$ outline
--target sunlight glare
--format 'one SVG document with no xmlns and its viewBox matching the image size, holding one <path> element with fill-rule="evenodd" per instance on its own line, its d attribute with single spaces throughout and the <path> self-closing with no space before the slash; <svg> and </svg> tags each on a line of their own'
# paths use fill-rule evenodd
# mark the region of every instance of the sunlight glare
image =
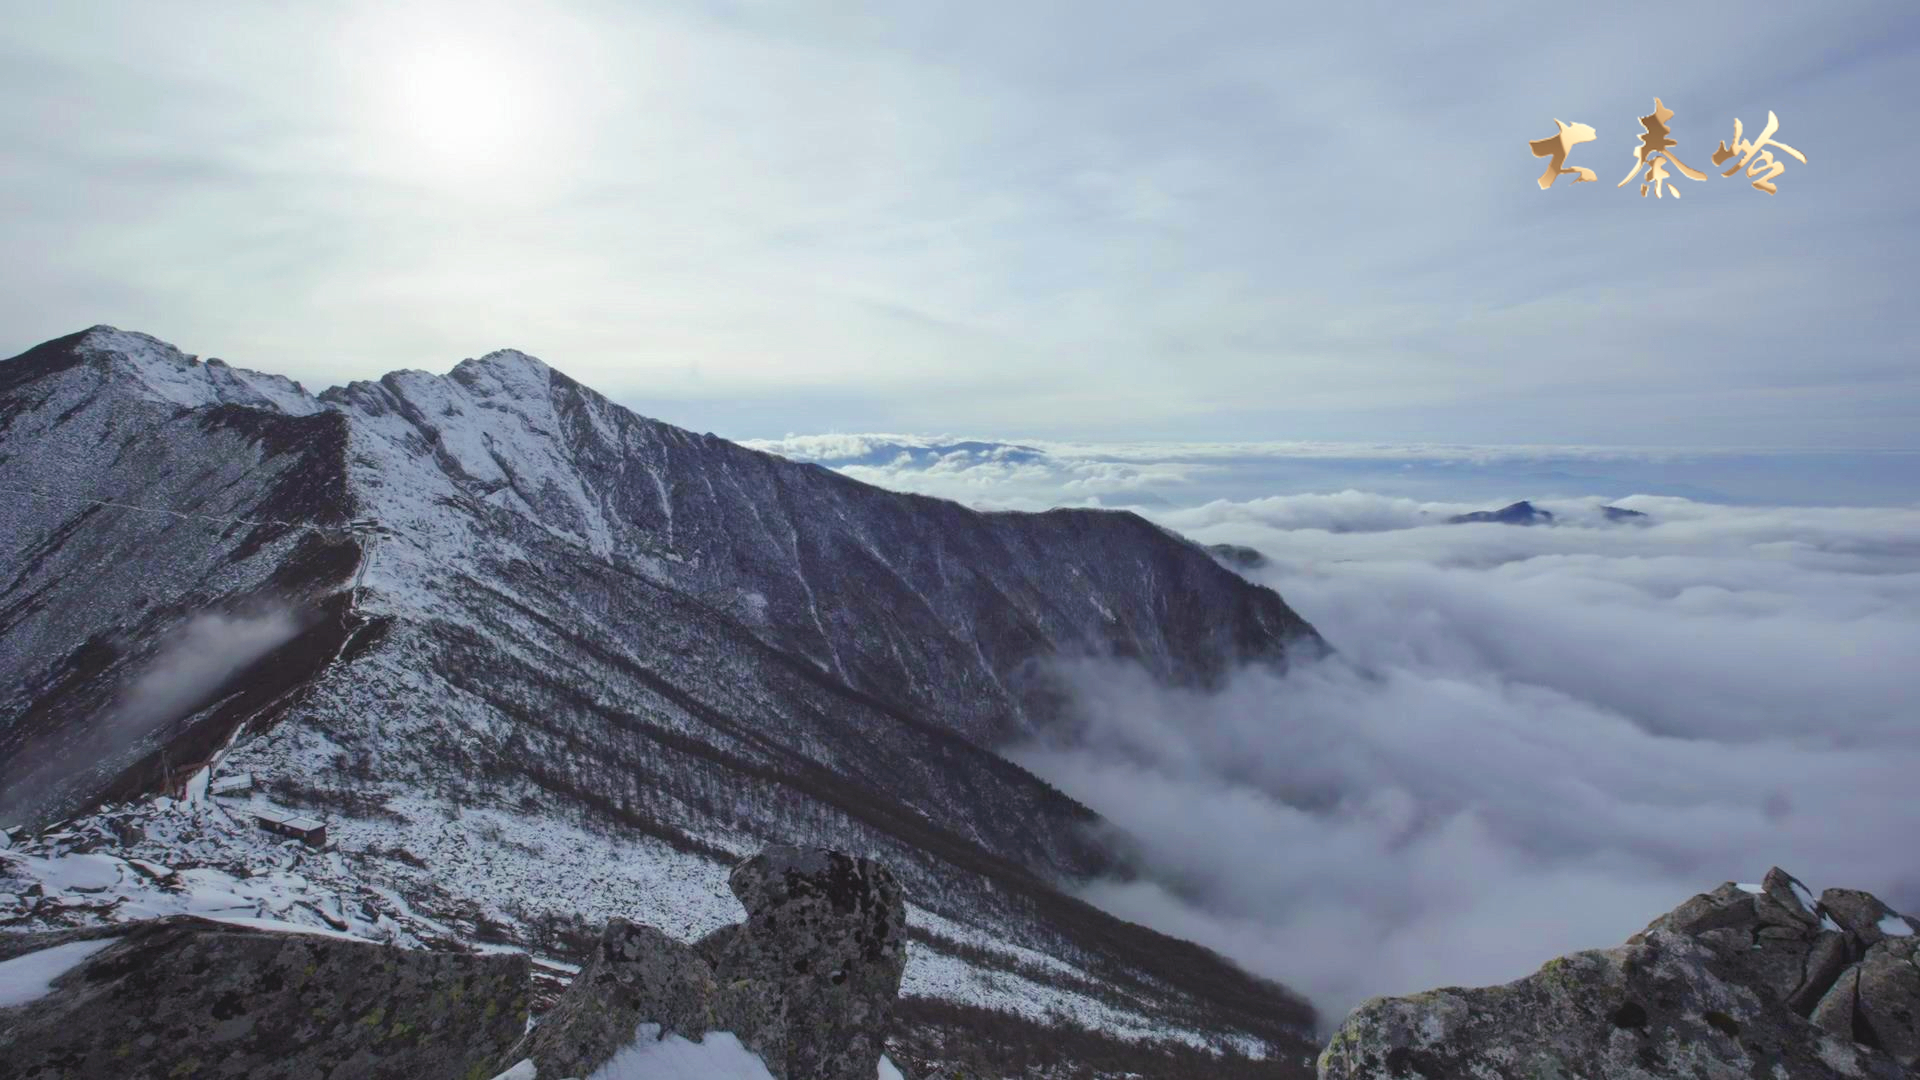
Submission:
<svg viewBox="0 0 1920 1080">
<path fill-rule="evenodd" d="M 455 8 L 425 2 L 412 5 L 367 5 L 342 23 L 338 52 L 353 89 L 345 115 L 348 153 L 359 167 L 466 202 L 545 198 L 567 173 L 541 164 L 574 156 L 598 106 L 590 90 L 597 61 L 594 43 L 582 40 L 569 21 L 553 13 L 479 4 Z"/>
<path fill-rule="evenodd" d="M 513 150 L 516 141 L 528 135 L 530 90 L 509 66 L 489 62 L 489 58 L 464 43 L 434 42 L 424 46 L 415 60 L 398 73 L 394 92 L 395 119 L 406 127 L 425 153 L 448 164 L 480 164 Z"/>
</svg>

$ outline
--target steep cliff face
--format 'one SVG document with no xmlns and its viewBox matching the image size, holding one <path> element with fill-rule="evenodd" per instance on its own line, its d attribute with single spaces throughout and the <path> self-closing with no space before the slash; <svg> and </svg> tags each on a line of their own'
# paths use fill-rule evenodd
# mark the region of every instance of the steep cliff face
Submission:
<svg viewBox="0 0 1920 1080">
<path fill-rule="evenodd" d="M 1238 660 L 1279 656 L 1287 639 L 1312 633 L 1274 594 L 1247 587 L 1132 513 L 1063 510 L 1039 515 L 976 513 L 951 502 L 888 492 L 835 474 L 637 416 L 522 353 L 501 352 L 461 364 L 445 379 L 408 371 L 322 395 L 354 419 L 354 494 L 398 531 L 403 565 L 418 580 L 475 548 L 525 543 L 530 530 L 584 557 L 630 569 L 652 582 L 697 596 L 782 651 L 806 660 L 840 683 L 909 709 L 973 741 L 991 745 L 1032 723 L 1025 701 L 1031 661 L 1059 652 L 1114 654 L 1135 658 L 1165 680 L 1208 679 Z"/>
<path fill-rule="evenodd" d="M 12 816 L 55 817 L 104 794 L 123 798 L 245 732 L 218 768 L 261 778 L 260 802 L 323 813 L 360 873 L 430 921 L 492 927 L 519 941 L 572 916 L 667 921 L 633 900 L 664 866 L 720 865 L 771 842 L 827 843 L 884 858 L 921 903 L 918 939 L 965 971 L 994 966 L 1033 985 L 1032 998 L 1113 993 L 1118 1016 L 1300 1048 L 1306 1007 L 1195 948 L 1110 919 L 1060 894 L 1056 883 L 1111 868 L 1087 831 L 1093 814 L 992 752 L 1001 741 L 1048 721 L 1047 658 L 1089 654 L 1131 657 L 1165 682 L 1206 684 L 1240 662 L 1278 662 L 1319 639 L 1273 592 L 1246 583 L 1195 546 L 1126 513 L 981 514 L 938 500 L 902 495 L 635 415 L 522 353 L 498 352 L 439 376 L 407 371 L 311 396 L 287 381 L 193 360 L 152 339 L 99 327 L 0 364 L 0 487 L 37 493 L 5 502 L 0 603 L 0 739 L 54 765 L 59 784 L 19 784 Z M 229 662 L 176 668 L 210 610 L 242 641 Z M 113 768 L 79 767 L 71 751 L 84 737 Z M 351 519 L 377 519 L 380 534 L 340 530 Z M 143 716 L 139 738 L 122 738 L 129 708 Z M 201 515 L 191 518 L 99 505 L 102 501 Z M 554 880 L 594 883 L 559 894 Z"/>
</svg>

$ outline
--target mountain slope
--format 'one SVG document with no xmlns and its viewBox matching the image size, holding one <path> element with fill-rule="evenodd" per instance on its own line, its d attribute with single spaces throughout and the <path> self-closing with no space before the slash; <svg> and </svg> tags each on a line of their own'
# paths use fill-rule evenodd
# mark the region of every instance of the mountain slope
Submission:
<svg viewBox="0 0 1920 1080">
<path fill-rule="evenodd" d="M 0 742 L 37 772 L 7 774 L 9 815 L 42 820 L 160 785 L 244 732 L 218 769 L 262 778 L 258 803 L 327 814 L 352 878 L 429 924 L 539 944 L 574 917 L 666 920 L 641 899 L 661 873 L 700 872 L 767 843 L 800 840 L 870 852 L 894 867 L 916 903 L 922 993 L 962 1003 L 994 1002 L 994 979 L 1027 999 L 1108 998 L 1099 1015 L 1136 1017 L 1134 1025 L 1303 1051 L 1311 1017 L 1303 1003 L 1196 948 L 1110 918 L 1060 893 L 1059 883 L 1117 869 L 1089 836 L 1095 815 L 992 752 L 997 744 L 1046 723 L 1054 700 L 1045 662 L 1053 656 L 1127 656 L 1165 682 L 1207 685 L 1241 662 L 1276 662 L 1319 639 L 1273 592 L 1244 582 L 1195 546 L 1125 513 L 980 514 L 943 501 L 903 495 L 637 416 L 522 353 L 498 352 L 438 376 L 409 371 L 311 396 L 287 381 L 196 361 L 150 338 L 99 327 L 0 364 L 0 488 L 40 493 L 8 502 L 0 611 Z M 80 498 L 189 512 L 189 518 L 75 501 Z M 351 519 L 377 519 L 384 533 L 343 531 Z"/>
</svg>

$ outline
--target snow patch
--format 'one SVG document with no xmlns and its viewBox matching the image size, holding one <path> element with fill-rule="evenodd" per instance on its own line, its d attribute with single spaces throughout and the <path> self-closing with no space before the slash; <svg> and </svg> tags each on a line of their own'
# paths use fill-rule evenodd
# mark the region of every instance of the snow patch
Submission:
<svg viewBox="0 0 1920 1080">
<path fill-rule="evenodd" d="M 773 1080 L 772 1075 L 760 1058 L 743 1046 L 735 1035 L 725 1032 L 709 1032 L 697 1043 L 675 1035 L 660 1038 L 661 1027 L 655 1024 L 641 1024 L 634 1040 L 588 1076 L 585 1080 Z"/>
<path fill-rule="evenodd" d="M 32 952 L 0 963 L 0 1008 L 20 1006 L 39 999 L 52 991 L 52 983 L 96 953 L 114 943 L 115 937 L 72 942 Z"/>
<path fill-rule="evenodd" d="M 1899 915 L 1891 914 L 1879 920 L 1878 927 L 1881 933 L 1890 936 L 1909 936 L 1913 935 L 1913 929 L 1906 919 Z"/>
<path fill-rule="evenodd" d="M 1758 895 L 1764 892 L 1763 887 L 1759 884 L 1737 883 L 1737 888 L 1749 893 Z"/>
<path fill-rule="evenodd" d="M 213 915 L 204 917 L 220 923 L 251 929 L 274 932 L 304 934 L 372 944 L 378 944 L 365 938 L 330 928 L 296 924 L 272 919 Z"/>
</svg>

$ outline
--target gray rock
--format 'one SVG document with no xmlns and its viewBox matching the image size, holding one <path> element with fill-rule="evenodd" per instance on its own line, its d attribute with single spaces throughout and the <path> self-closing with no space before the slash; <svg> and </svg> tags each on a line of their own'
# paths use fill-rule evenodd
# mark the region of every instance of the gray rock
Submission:
<svg viewBox="0 0 1920 1080">
<path fill-rule="evenodd" d="M 1696 895 L 1671 912 L 1654 920 L 1643 933 L 1664 929 L 1688 935 L 1699 935 L 1718 929 L 1736 930 L 1745 936 L 1750 945 L 1752 933 L 1760 923 L 1754 907 L 1755 896 L 1728 882 L 1710 893 Z"/>
<path fill-rule="evenodd" d="M 1859 971 L 1857 965 L 1846 969 L 1816 1006 L 1809 1019 L 1813 1025 L 1836 1036 L 1851 1039 L 1854 1033 L 1855 1011 L 1859 981 Z"/>
<path fill-rule="evenodd" d="M 1802 984 L 1811 949 L 1811 942 L 1803 938 L 1788 939 L 1761 937 L 1752 948 L 1728 956 L 1721 952 L 1728 974 L 1743 984 L 1761 991 L 1768 1000 L 1785 1004 Z"/>
<path fill-rule="evenodd" d="M 760 1024 L 759 1031 L 736 1031 L 744 1043 L 762 1055 L 774 1075 L 785 1080 L 869 1080 L 876 1073 L 905 965 L 905 913 L 902 892 L 890 872 L 873 861 L 826 850 L 780 846 L 769 849 L 735 867 L 729 885 L 750 915 L 745 924 L 722 944 L 716 973 L 730 995 L 727 1011 Z M 780 1023 L 774 1023 L 776 1001 L 785 1011 Z M 776 1029 L 783 1034 L 777 1043 L 769 1038 Z"/>
<path fill-rule="evenodd" d="M 1809 951 L 1804 968 L 1804 976 L 1800 985 L 1788 999 L 1788 1006 L 1800 1015 L 1809 1016 L 1849 965 L 1851 958 L 1851 946 L 1844 932 L 1825 931 L 1820 934 Z"/>
<path fill-rule="evenodd" d="M 1769 869 L 1762 881 L 1763 897 L 1772 902 L 1769 908 L 1776 906 L 1789 918 L 1809 928 L 1818 928 L 1819 918 L 1812 909 L 1813 900 L 1810 891 L 1794 877 L 1777 867 Z"/>
<path fill-rule="evenodd" d="M 144 1080 L 148 1078 L 278 1078 L 353 1077 L 374 1080 L 480 1076 L 521 1035 L 526 1021 L 528 959 L 523 955 L 474 955 L 416 951 L 310 934 L 261 931 L 190 917 L 174 917 L 82 932 L 24 935 L 9 943 L 20 951 L 106 936 L 115 940 L 55 981 L 48 996 L 0 1012 L 0 1074 L 21 1080 Z"/>
<path fill-rule="evenodd" d="M 1912 1080 L 1908 1069 L 1920 1054 L 1920 978 L 1911 937 L 1877 944 L 1868 961 L 1849 966 L 1854 942 L 1848 933 L 1817 930 L 1818 919 L 1785 873 L 1775 869 L 1756 895 L 1729 884 L 1687 901 L 1618 948 L 1579 953 L 1551 961 L 1535 974 L 1504 986 L 1475 989 L 1448 988 L 1408 997 L 1373 999 L 1353 1011 L 1318 1061 L 1321 1080 L 1472 1077 L 1476 1080 L 1840 1080 Z"/>
<path fill-rule="evenodd" d="M 531 1059 L 542 1077 L 585 1076 L 633 1041 L 642 1023 L 659 1024 L 661 1037 L 674 1033 L 694 1040 L 715 1027 L 715 981 L 711 968 L 692 947 L 649 927 L 614 918 L 608 925 L 589 960 L 557 1005 L 507 1058 L 511 1060 Z"/>
<path fill-rule="evenodd" d="M 1882 921 L 1895 913 L 1872 894 L 1859 890 L 1830 888 L 1822 892 L 1819 902 L 1821 909 L 1836 923 L 1855 938 L 1857 945 L 1856 955 L 1863 956 L 1866 950 L 1888 936 L 1880 927 Z"/>
<path fill-rule="evenodd" d="M 891 874 L 875 862 L 825 850 L 776 846 L 735 867 L 729 884 L 749 913 L 746 922 L 716 930 L 690 946 L 650 928 L 616 920 L 610 923 L 591 959 L 555 1008 L 524 1041 L 496 1061 L 495 1073 L 532 1069 L 539 1078 L 588 1075 L 633 1041 L 641 1024 L 660 1024 L 660 1038 L 673 1033 L 696 1041 L 710 1031 L 731 1031 L 782 1080 L 869 1080 L 875 1075 L 905 966 L 904 900 Z"/>
<path fill-rule="evenodd" d="M 711 965 L 717 964 L 728 942 L 740 928 L 737 923 L 717 928 L 703 937 L 692 946 L 698 954 Z"/>
<path fill-rule="evenodd" d="M 1871 947 L 1859 965 L 1855 1037 L 1884 1050 L 1909 1068 L 1920 1065 L 1920 968 L 1915 967 L 1916 939 L 1910 936 L 1888 937 Z"/>
</svg>

